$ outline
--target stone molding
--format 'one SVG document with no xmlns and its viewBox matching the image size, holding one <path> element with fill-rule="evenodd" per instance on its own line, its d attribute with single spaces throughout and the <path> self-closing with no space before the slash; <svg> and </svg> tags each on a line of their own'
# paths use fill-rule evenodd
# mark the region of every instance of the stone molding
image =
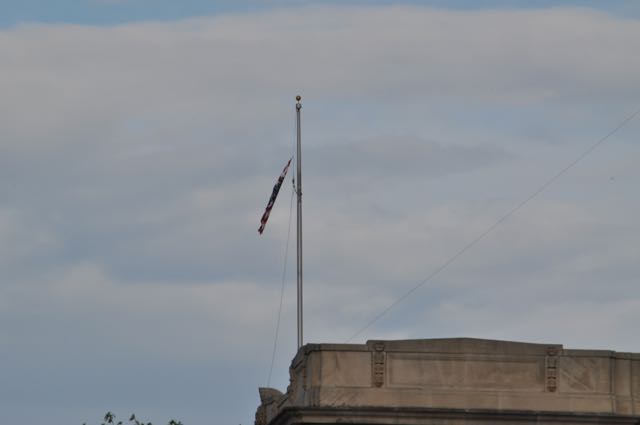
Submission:
<svg viewBox="0 0 640 425">
<path fill-rule="evenodd" d="M 640 425 L 640 418 L 620 415 L 541 412 L 531 411 L 504 411 L 473 409 L 402 408 L 384 407 L 364 407 L 356 409 L 348 407 L 317 407 L 313 408 L 303 407 L 287 407 L 276 416 L 269 425 L 299 425 L 308 424 L 319 425 L 324 424 L 347 423 L 353 425 L 388 425 L 392 424 L 413 425 L 493 425 L 497 423 L 507 425 L 582 425 L 586 424 L 601 425 Z"/>
</svg>

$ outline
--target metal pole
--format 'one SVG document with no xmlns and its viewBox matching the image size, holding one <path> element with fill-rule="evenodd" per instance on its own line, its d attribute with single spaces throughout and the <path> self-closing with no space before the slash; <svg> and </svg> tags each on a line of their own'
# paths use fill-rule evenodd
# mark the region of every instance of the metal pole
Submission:
<svg viewBox="0 0 640 425">
<path fill-rule="evenodd" d="M 297 148 L 297 160 L 296 164 L 297 176 L 296 192 L 297 196 L 297 334 L 298 351 L 302 347 L 303 343 L 303 279 L 302 246 L 302 188 L 301 165 L 301 110 L 302 106 L 300 102 L 302 97 L 298 95 L 296 98 Z"/>
</svg>

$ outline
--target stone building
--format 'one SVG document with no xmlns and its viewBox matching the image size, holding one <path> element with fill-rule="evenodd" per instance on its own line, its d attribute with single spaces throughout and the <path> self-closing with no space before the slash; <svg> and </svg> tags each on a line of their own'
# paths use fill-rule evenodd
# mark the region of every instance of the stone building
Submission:
<svg viewBox="0 0 640 425">
<path fill-rule="evenodd" d="M 566 349 L 561 345 L 549 345 L 461 338 L 391 341 L 369 341 L 365 344 L 308 344 L 301 348 L 293 360 L 290 371 L 290 384 L 285 394 L 270 388 L 260 388 L 261 404 L 256 414 L 256 425 L 281 425 L 343 423 L 356 424 L 452 425 L 465 424 L 640 424 L 640 354 L 620 353 L 611 351 Z"/>
</svg>

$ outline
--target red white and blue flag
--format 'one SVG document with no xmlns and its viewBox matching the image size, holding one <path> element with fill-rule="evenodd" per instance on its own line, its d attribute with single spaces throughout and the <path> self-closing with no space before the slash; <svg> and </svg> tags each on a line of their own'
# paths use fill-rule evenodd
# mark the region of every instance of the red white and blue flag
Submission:
<svg viewBox="0 0 640 425">
<path fill-rule="evenodd" d="M 291 158 L 285 166 L 274 187 L 272 193 L 265 210 L 261 218 L 260 222 L 260 226 L 258 230 L 259 234 L 263 233 L 265 227 L 271 211 L 275 202 L 280 189 L 288 171 L 290 165 L 293 158 Z"/>
</svg>

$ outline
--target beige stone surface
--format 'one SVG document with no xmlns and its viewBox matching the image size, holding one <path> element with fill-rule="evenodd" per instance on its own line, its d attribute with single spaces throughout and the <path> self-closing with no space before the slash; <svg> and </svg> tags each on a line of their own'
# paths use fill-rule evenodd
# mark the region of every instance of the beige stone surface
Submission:
<svg viewBox="0 0 640 425">
<path fill-rule="evenodd" d="M 360 387 L 369 388 L 372 384 L 371 379 L 372 375 L 371 368 L 371 354 L 367 352 L 331 351 L 327 351 L 320 354 L 322 367 L 321 368 L 321 386 L 328 387 L 334 386 L 339 387 Z"/>
<path fill-rule="evenodd" d="M 559 359 L 559 391 L 566 393 L 608 394 L 611 390 L 611 362 L 616 360 L 610 357 L 589 357 L 567 356 L 561 356 Z"/>
<path fill-rule="evenodd" d="M 389 388 L 411 388 L 473 390 L 483 391 L 500 390 L 506 391 L 511 390 L 544 392 L 544 359 L 532 357 L 514 358 L 503 356 L 476 356 L 472 359 L 467 356 L 447 354 L 443 355 L 403 353 L 389 353 L 387 357 L 388 383 Z"/>
<path fill-rule="evenodd" d="M 632 394 L 636 397 L 640 398 L 640 356 L 635 359 L 631 361 L 631 374 Z"/>
<path fill-rule="evenodd" d="M 640 414 L 640 354 L 596 350 L 568 350 L 557 344 L 537 344 L 464 338 L 390 341 L 369 341 L 365 344 L 308 344 L 297 353 L 290 370 L 291 381 L 286 393 L 274 401 L 272 396 L 264 410 L 265 425 L 281 412 L 289 408 L 362 409 L 478 409 L 496 412 L 523 411 L 553 414 L 573 414 L 633 417 Z"/>
</svg>

